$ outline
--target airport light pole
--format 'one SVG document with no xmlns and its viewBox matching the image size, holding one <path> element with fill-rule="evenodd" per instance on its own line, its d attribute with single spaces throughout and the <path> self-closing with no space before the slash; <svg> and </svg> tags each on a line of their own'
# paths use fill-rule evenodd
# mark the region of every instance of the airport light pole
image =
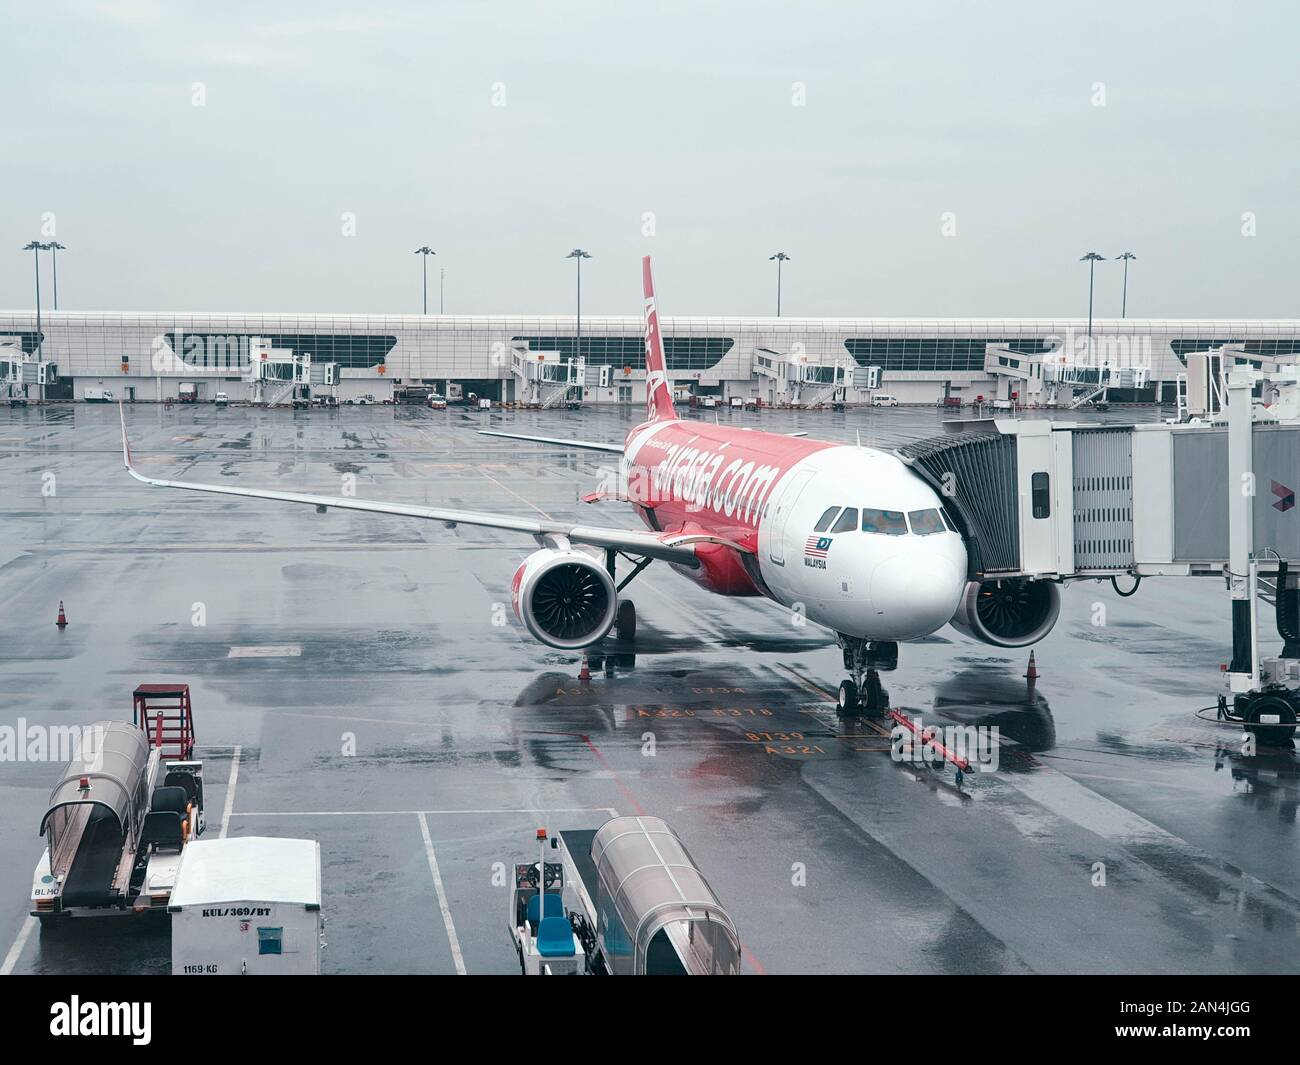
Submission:
<svg viewBox="0 0 1300 1065">
<path fill-rule="evenodd" d="M 566 257 L 576 259 L 577 273 L 577 286 L 576 343 L 577 357 L 581 358 L 582 354 L 581 345 L 581 264 L 583 259 L 588 259 L 592 257 L 587 251 L 575 247 Z"/>
<path fill-rule="evenodd" d="M 1096 261 L 1105 261 L 1104 257 L 1095 252 L 1088 252 L 1079 261 L 1089 261 L 1089 278 L 1088 330 L 1087 331 L 1089 352 L 1091 356 L 1092 348 L 1093 297 L 1094 287 L 1094 270 Z"/>
<path fill-rule="evenodd" d="M 423 296 L 423 312 L 426 316 L 428 312 L 427 305 L 427 262 L 428 256 L 437 254 L 435 251 L 426 245 L 419 248 L 415 249 L 414 253 L 422 256 Z"/>
<path fill-rule="evenodd" d="M 44 250 L 47 246 L 33 239 L 22 250 L 29 250 L 34 252 L 35 260 L 35 286 L 36 308 L 36 338 L 35 351 L 39 363 L 41 353 L 42 339 L 39 262 L 39 250 Z"/>
<path fill-rule="evenodd" d="M 790 257 L 782 251 L 781 251 L 769 257 L 769 261 L 776 261 L 778 266 L 777 310 L 776 316 L 781 317 L 781 294 L 782 266 L 785 261 L 789 261 Z"/>
<path fill-rule="evenodd" d="M 57 267 L 57 250 L 66 250 L 66 247 L 56 241 L 52 241 L 44 246 L 51 252 L 53 279 L 53 310 L 58 311 Z"/>
<path fill-rule="evenodd" d="M 1134 253 L 1126 251 L 1116 258 L 1124 262 L 1122 306 L 1122 318 L 1126 318 L 1126 303 L 1127 281 L 1128 265 L 1129 261 L 1137 259 Z"/>
<path fill-rule="evenodd" d="M 446 272 L 444 267 L 440 272 L 440 299 L 439 301 L 440 315 L 445 314 L 445 278 Z"/>
</svg>

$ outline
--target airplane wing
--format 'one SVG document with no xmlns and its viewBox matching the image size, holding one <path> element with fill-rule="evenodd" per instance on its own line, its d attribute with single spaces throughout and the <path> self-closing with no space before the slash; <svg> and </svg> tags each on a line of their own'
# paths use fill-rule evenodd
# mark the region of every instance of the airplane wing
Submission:
<svg viewBox="0 0 1300 1065">
<path fill-rule="evenodd" d="M 577 449 L 592 450 L 620 454 L 624 452 L 623 444 L 613 444 L 557 438 L 492 430 L 476 430 L 481 435 L 569 447 Z"/>
<path fill-rule="evenodd" d="M 354 498 L 200 483 L 149 477 L 136 470 L 133 464 L 122 406 L 119 402 L 124 464 L 131 476 L 140 482 L 154 486 L 257 499 L 266 499 L 314 506 L 320 512 L 330 508 L 396 515 L 438 521 L 450 526 L 463 524 L 526 534 L 541 542 L 563 538 L 573 543 L 614 550 L 693 567 L 698 565 L 694 547 L 699 544 L 720 544 L 745 553 L 743 546 L 724 538 L 706 534 L 668 533 L 576 525 L 563 522 L 437 507 L 382 502 Z"/>
</svg>

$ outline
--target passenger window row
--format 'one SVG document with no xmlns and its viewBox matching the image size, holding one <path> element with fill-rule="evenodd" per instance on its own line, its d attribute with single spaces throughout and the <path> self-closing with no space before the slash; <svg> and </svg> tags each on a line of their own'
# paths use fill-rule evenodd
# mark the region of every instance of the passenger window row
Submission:
<svg viewBox="0 0 1300 1065">
<path fill-rule="evenodd" d="M 862 508 L 860 529 L 864 532 L 899 536 L 909 534 L 909 523 L 911 534 L 922 536 L 952 531 L 956 531 L 949 517 L 938 509 L 931 508 L 908 512 L 867 508 Z M 832 506 L 825 511 L 814 527 L 814 532 L 838 534 L 856 531 L 859 527 L 859 508 Z"/>
</svg>

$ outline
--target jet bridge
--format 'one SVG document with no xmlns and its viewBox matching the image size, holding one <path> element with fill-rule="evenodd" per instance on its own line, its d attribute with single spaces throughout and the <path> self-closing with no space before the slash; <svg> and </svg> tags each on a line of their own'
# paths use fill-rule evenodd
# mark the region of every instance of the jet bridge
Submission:
<svg viewBox="0 0 1300 1065">
<path fill-rule="evenodd" d="M 1221 716 L 1247 721 L 1247 728 L 1289 739 L 1300 711 L 1300 510 L 1295 506 L 1300 483 L 1300 366 L 1274 367 L 1271 372 L 1225 360 L 1219 352 L 1202 354 L 1221 367 L 1223 402 L 1206 416 L 1137 426 L 1001 419 L 948 422 L 948 434 L 907 444 L 896 454 L 940 493 L 948 513 L 967 542 L 970 585 L 954 625 L 1000 647 L 1022 646 L 1044 636 L 1056 618 L 1056 583 L 1083 579 L 1140 580 L 1145 577 L 1213 575 L 1226 579 L 1232 598 L 1232 660 L 1227 669 L 1234 705 L 1221 704 Z M 1260 599 L 1273 605 L 1284 650 L 1278 659 L 1260 659 L 1256 603 Z"/>
<path fill-rule="evenodd" d="M 796 345 L 796 350 L 785 352 L 760 346 L 754 350 L 753 370 L 758 377 L 767 379 L 765 402 L 774 406 L 786 405 L 797 408 L 814 408 L 827 403 L 843 404 L 850 390 L 873 389 L 879 386 L 879 369 L 873 367 L 874 375 L 859 373 L 862 369 L 848 356 L 813 356 L 802 349 L 802 345 Z"/>
<path fill-rule="evenodd" d="M 1229 489 L 1245 472 L 1253 476 L 1251 550 L 1269 570 L 1281 560 L 1300 565 L 1300 524 L 1294 502 L 1300 483 L 1300 424 L 1256 422 L 1252 428 L 1252 469 L 1234 474 L 1230 469 L 1226 424 L 1085 425 L 1061 422 L 991 419 L 954 423 L 951 435 L 916 441 L 896 453 L 939 492 L 968 542 L 971 579 L 1015 576 L 1059 579 L 1225 573 L 1229 562 Z"/>
</svg>

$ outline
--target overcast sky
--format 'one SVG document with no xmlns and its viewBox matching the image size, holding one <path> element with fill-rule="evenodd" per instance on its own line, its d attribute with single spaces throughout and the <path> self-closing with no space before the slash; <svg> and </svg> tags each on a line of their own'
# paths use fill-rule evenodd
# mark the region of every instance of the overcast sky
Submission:
<svg viewBox="0 0 1300 1065">
<path fill-rule="evenodd" d="M 776 250 L 788 252 L 782 310 L 789 315 L 1079 316 L 1087 311 L 1086 251 L 1137 253 L 1128 285 L 1131 316 L 1298 316 L 1300 18 L 1293 3 L 1086 2 L 624 4 L 490 0 L 400 4 L 153 3 L 148 0 L 48 2 L 1 6 L 0 307 L 34 306 L 32 256 L 19 250 L 53 213 L 58 241 L 61 309 L 419 312 L 419 245 L 430 244 L 430 308 L 436 311 L 438 270 L 445 267 L 448 313 L 570 313 L 574 266 L 563 255 L 578 244 L 595 256 L 583 266 L 585 312 L 639 314 L 639 255 L 653 253 L 664 314 L 773 313 Z M 1098 265 L 1096 314 L 1120 313 L 1120 263 Z"/>
</svg>

